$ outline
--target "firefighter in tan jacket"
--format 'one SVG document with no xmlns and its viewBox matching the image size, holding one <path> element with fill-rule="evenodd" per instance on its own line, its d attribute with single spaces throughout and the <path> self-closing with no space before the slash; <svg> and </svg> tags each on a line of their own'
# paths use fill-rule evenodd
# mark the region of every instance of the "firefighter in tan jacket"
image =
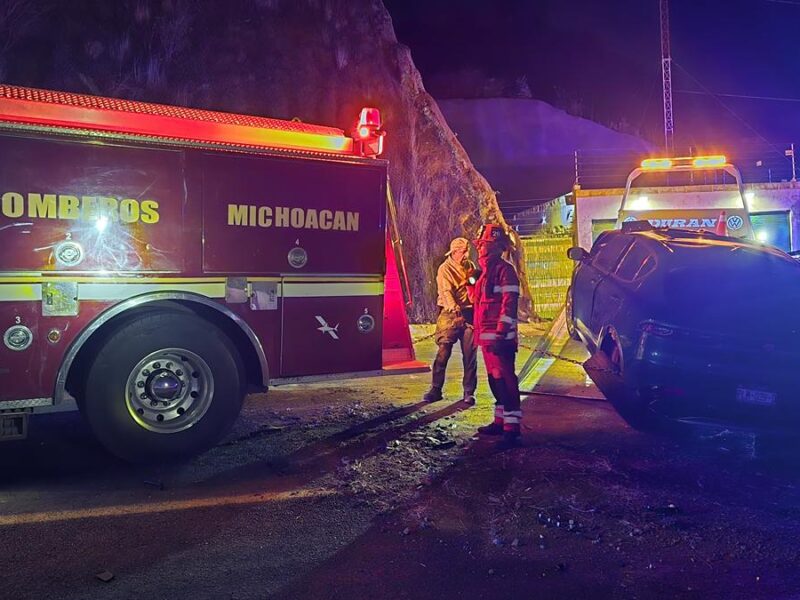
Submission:
<svg viewBox="0 0 800 600">
<path fill-rule="evenodd" d="M 473 336 L 473 307 L 467 289 L 469 277 L 475 273 L 477 267 L 468 259 L 469 243 L 467 239 L 460 237 L 452 240 L 444 262 L 440 266 L 437 273 L 437 284 L 439 313 L 436 324 L 435 339 L 438 349 L 432 368 L 432 382 L 430 390 L 422 397 L 424 401 L 433 402 L 443 399 L 442 390 L 445 379 L 446 368 L 455 342 L 460 342 L 464 369 L 463 382 L 463 401 L 468 404 L 475 404 L 475 392 L 477 384 L 477 351 Z"/>
</svg>

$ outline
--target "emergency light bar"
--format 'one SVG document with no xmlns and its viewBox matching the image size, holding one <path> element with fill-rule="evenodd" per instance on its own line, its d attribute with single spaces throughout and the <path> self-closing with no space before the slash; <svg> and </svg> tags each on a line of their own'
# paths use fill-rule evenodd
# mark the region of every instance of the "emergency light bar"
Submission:
<svg viewBox="0 0 800 600">
<path fill-rule="evenodd" d="M 707 169 L 722 168 L 728 165 L 726 156 L 722 155 L 710 155 L 708 156 L 688 157 L 666 158 L 652 158 L 643 160 L 640 165 L 640 168 L 645 171 L 650 171 L 669 170 L 676 171 L 694 169 Z"/>
<path fill-rule="evenodd" d="M 655 158 L 651 159 L 646 159 L 641 162 L 641 168 L 647 170 L 668 169 L 672 167 L 673 163 L 671 159 L 663 158 Z"/>
<path fill-rule="evenodd" d="M 692 162 L 692 166 L 695 168 L 707 168 L 720 167 L 726 164 L 727 161 L 725 155 L 718 155 L 718 156 L 696 157 Z"/>
</svg>

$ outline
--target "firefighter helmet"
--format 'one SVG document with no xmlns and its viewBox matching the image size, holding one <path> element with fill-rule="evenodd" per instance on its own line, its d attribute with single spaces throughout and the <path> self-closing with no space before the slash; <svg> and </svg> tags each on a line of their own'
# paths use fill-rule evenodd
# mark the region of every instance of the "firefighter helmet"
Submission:
<svg viewBox="0 0 800 600">
<path fill-rule="evenodd" d="M 512 243 L 508 234 L 500 224 L 490 223 L 482 225 L 479 231 L 477 239 L 475 241 L 475 246 L 486 243 L 493 244 L 501 244 L 506 248 L 511 247 Z"/>
</svg>

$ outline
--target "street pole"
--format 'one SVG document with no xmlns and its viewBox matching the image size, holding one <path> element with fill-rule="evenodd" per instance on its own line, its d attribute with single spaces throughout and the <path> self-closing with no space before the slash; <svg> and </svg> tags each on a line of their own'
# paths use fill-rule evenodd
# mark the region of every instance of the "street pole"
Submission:
<svg viewBox="0 0 800 600">
<path fill-rule="evenodd" d="M 668 0 L 660 0 L 660 21 L 661 43 L 662 84 L 663 100 L 664 122 L 665 150 L 667 156 L 672 156 L 673 150 L 674 128 L 672 96 L 671 58 L 669 24 L 669 9 Z"/>
<path fill-rule="evenodd" d="M 796 169 L 795 156 L 794 145 L 792 142 L 791 147 L 792 171 L 792 182 L 796 182 L 797 181 L 796 176 Z"/>
</svg>

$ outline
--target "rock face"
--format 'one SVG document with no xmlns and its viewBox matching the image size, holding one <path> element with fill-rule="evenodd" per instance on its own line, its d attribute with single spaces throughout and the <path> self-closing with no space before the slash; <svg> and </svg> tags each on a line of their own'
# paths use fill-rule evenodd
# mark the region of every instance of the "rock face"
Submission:
<svg viewBox="0 0 800 600">
<path fill-rule="evenodd" d="M 122 0 L 111 3 L 101 0 L 78 0 L 68 3 L 51 3 L 49 10 L 26 15 L 8 48 L 0 51 L 0 72 L 7 83 L 260 115 L 333 125 L 350 130 L 361 106 L 380 107 L 387 132 L 386 147 L 413 298 L 412 321 L 431 319 L 435 309 L 435 271 L 453 235 L 475 235 L 481 220 L 503 221 L 493 191 L 474 167 L 443 118 L 434 100 L 427 94 L 407 48 L 397 43 L 390 16 L 380 0 L 233 0 L 195 3 L 188 0 Z"/>
</svg>

